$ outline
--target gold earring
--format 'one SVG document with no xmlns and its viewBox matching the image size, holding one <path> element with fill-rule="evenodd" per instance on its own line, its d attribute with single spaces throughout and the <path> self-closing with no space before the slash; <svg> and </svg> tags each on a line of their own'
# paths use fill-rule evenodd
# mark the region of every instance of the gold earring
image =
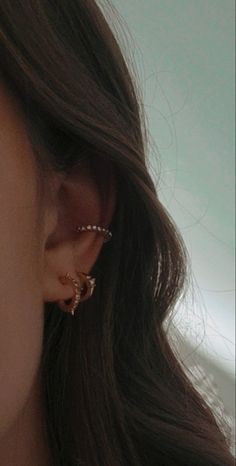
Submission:
<svg viewBox="0 0 236 466">
<path fill-rule="evenodd" d="M 59 279 L 63 284 L 67 284 L 68 282 L 72 285 L 74 290 L 74 294 L 72 298 L 70 303 L 68 304 L 63 300 L 58 300 L 57 303 L 61 310 L 68 312 L 74 316 L 75 310 L 80 302 L 85 300 L 92 296 L 92 294 L 96 285 L 95 278 L 85 273 L 81 272 L 75 272 L 78 276 L 78 280 L 74 279 L 68 272 L 65 276 L 59 277 Z"/>
<path fill-rule="evenodd" d="M 92 232 L 96 231 L 100 233 L 104 234 L 104 242 L 107 242 L 111 240 L 112 234 L 110 230 L 102 226 L 94 225 L 89 225 L 85 226 L 81 225 L 82 226 L 77 226 L 75 229 L 76 232 L 83 232 L 87 231 Z"/>
</svg>

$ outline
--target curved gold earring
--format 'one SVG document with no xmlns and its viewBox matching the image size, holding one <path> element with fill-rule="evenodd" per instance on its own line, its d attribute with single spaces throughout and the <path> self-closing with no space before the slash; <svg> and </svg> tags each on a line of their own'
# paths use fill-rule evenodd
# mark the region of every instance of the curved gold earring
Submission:
<svg viewBox="0 0 236 466">
<path fill-rule="evenodd" d="M 71 313 L 73 315 L 80 301 L 83 301 L 89 298 L 92 294 L 96 285 L 95 282 L 95 278 L 85 273 L 81 272 L 76 272 L 77 276 L 78 276 L 78 280 L 74 279 L 68 272 L 65 276 L 59 277 L 59 279 L 63 284 L 67 284 L 68 282 L 72 285 L 74 290 L 74 294 L 69 304 L 66 303 L 65 300 L 58 300 L 57 303 L 61 310 Z"/>
</svg>

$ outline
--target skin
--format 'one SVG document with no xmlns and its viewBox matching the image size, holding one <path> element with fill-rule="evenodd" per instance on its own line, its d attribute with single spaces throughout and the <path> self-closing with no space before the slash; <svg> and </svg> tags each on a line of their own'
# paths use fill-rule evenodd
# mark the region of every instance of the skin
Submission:
<svg viewBox="0 0 236 466">
<path fill-rule="evenodd" d="M 11 466 L 48 466 L 51 462 L 45 430 L 44 417 L 41 399 L 41 382 L 39 367 L 42 350 L 44 307 L 45 302 L 71 298 L 73 294 L 72 286 L 61 284 L 58 277 L 68 272 L 75 277 L 75 270 L 89 272 L 103 246 L 103 239 L 99 233 L 73 233 L 71 227 L 77 224 L 98 224 L 109 225 L 114 211 L 115 196 L 113 186 L 112 175 L 104 174 L 105 167 L 96 172 L 96 177 L 92 176 L 89 169 L 81 166 L 80 170 L 66 178 L 52 173 L 48 182 L 49 193 L 43 206 L 43 228 L 38 228 L 38 222 L 40 207 L 37 197 L 37 168 L 27 132 L 23 113 L 17 97 L 0 80 L 0 277 L 0 464 Z M 106 196 L 101 196 L 101 187 L 108 178 Z"/>
</svg>

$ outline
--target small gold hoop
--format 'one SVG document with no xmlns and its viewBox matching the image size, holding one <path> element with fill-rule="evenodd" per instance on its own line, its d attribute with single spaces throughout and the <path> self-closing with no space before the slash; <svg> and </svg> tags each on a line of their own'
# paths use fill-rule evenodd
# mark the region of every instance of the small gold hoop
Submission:
<svg viewBox="0 0 236 466">
<path fill-rule="evenodd" d="M 74 315 L 75 310 L 78 305 L 80 301 L 81 293 L 81 282 L 76 280 L 68 273 L 64 276 L 59 278 L 62 284 L 67 284 L 68 282 L 73 285 L 74 291 L 74 295 L 71 299 L 71 302 L 67 305 L 64 300 L 58 300 L 58 305 L 61 309 L 62 310 L 70 313 Z"/>
<path fill-rule="evenodd" d="M 74 295 L 71 299 L 71 302 L 67 305 L 64 300 L 58 300 L 58 306 L 64 311 L 69 312 L 73 315 L 80 301 L 83 301 L 91 297 L 93 292 L 96 285 L 95 280 L 92 276 L 82 272 L 76 272 L 77 276 L 78 276 L 78 280 L 74 279 L 68 272 L 65 276 L 59 278 L 62 284 L 67 284 L 68 282 L 73 285 L 74 291 Z"/>
<path fill-rule="evenodd" d="M 85 231 L 94 232 L 98 232 L 104 234 L 104 243 L 108 242 L 111 240 L 112 236 L 112 232 L 108 229 L 105 227 L 98 225 L 85 225 L 87 226 L 82 225 L 78 225 L 75 229 L 76 232 L 87 232 Z"/>
<path fill-rule="evenodd" d="M 82 272 L 76 272 L 76 273 L 79 278 L 81 284 L 82 282 L 81 295 L 80 301 L 83 301 L 87 299 L 92 296 L 92 294 L 96 285 L 95 281 L 97 280 L 90 275 Z"/>
</svg>

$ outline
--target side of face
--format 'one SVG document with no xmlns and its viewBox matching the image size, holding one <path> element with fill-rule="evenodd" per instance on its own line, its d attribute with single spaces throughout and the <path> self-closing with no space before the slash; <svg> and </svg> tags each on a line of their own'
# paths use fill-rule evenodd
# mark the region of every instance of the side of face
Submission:
<svg viewBox="0 0 236 466">
<path fill-rule="evenodd" d="M 20 108 L 14 96 L 0 83 L 0 440 L 11 427 L 19 415 L 31 392 L 38 370 L 42 346 L 43 324 L 43 308 L 42 289 L 40 285 L 40 252 L 38 240 L 35 235 L 38 211 L 37 200 L 36 167 L 32 150 L 27 135 Z"/>
<path fill-rule="evenodd" d="M 68 272 L 76 278 L 76 270 L 89 273 L 101 251 L 104 241 L 103 235 L 96 232 L 78 234 L 74 232 L 72 226 L 94 224 L 109 227 L 115 210 L 116 198 L 115 178 L 112 168 L 98 159 L 96 167 L 92 170 L 90 165 L 82 164 L 68 176 L 51 173 L 48 179 L 46 199 L 38 200 L 38 168 L 28 134 L 25 118 L 18 98 L 3 85 L 0 79 L 0 442 L 8 434 L 26 406 L 34 405 L 32 399 L 36 399 L 35 404 L 40 412 L 38 401 L 40 379 L 39 369 L 42 352 L 44 321 L 44 302 L 72 299 L 73 292 L 70 284 L 62 285 L 58 278 Z M 41 217 L 43 225 L 38 223 Z"/>
</svg>

